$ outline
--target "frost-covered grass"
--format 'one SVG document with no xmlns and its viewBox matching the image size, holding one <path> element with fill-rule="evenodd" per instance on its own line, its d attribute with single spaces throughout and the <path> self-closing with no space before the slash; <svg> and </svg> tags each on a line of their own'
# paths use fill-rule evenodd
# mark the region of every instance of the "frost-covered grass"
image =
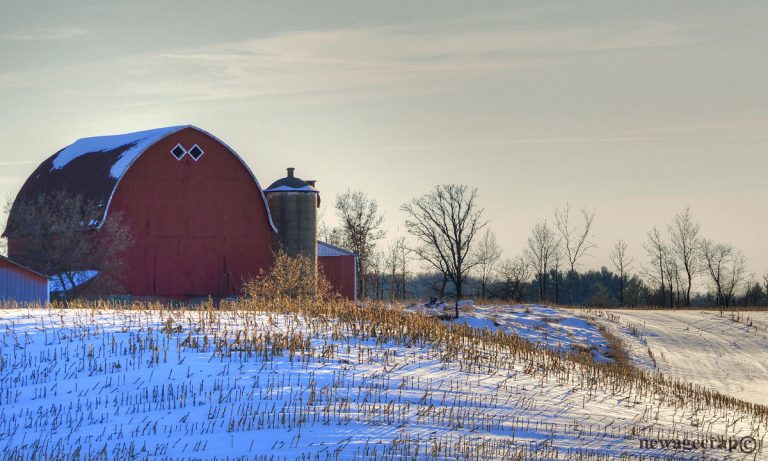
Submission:
<svg viewBox="0 0 768 461">
<path fill-rule="evenodd" d="M 639 437 L 692 438 L 743 436 L 764 437 L 768 410 L 666 378 L 619 365 L 595 363 L 589 355 L 566 356 L 502 331 L 478 330 L 459 324 L 447 325 L 431 317 L 378 306 L 362 308 L 347 304 L 261 306 L 242 301 L 223 311 L 206 305 L 197 310 L 170 310 L 157 306 L 80 305 L 78 309 L 9 309 L 0 311 L 0 448 L 4 459 L 275 459 L 332 460 L 455 459 L 632 459 L 638 453 L 649 459 L 675 456 L 674 449 L 639 450 Z M 727 451 L 679 451 L 677 456 L 722 459 Z M 733 453 L 733 459 L 760 459 Z"/>
</svg>

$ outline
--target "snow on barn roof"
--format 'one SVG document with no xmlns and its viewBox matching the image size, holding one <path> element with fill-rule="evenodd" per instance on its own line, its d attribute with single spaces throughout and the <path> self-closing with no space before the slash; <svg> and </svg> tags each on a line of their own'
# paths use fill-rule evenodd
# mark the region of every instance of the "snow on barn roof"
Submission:
<svg viewBox="0 0 768 461">
<path fill-rule="evenodd" d="M 100 208 L 99 214 L 88 220 L 88 227 L 100 228 L 106 217 L 114 193 L 121 180 L 132 164 L 150 147 L 165 138 L 186 128 L 192 128 L 210 137 L 228 150 L 239 160 L 258 186 L 265 204 L 269 221 L 273 231 L 277 233 L 262 189 L 252 171 L 239 155 L 222 141 L 206 131 L 191 125 L 179 125 L 124 134 L 83 138 L 62 149 L 44 161 L 25 182 L 18 194 L 10 213 L 8 224 L 2 236 L 6 236 L 13 232 L 13 215 L 17 204 L 21 201 L 34 198 L 48 192 L 65 191 L 70 194 L 81 195 L 84 199 L 97 202 Z"/>
<path fill-rule="evenodd" d="M 318 240 L 317 243 L 317 250 L 318 256 L 322 257 L 343 256 L 356 256 L 355 253 L 337 246 Z"/>
<path fill-rule="evenodd" d="M 12 234 L 14 210 L 20 201 L 33 199 L 45 193 L 63 191 L 75 195 L 81 195 L 84 199 L 98 203 L 100 208 L 99 213 L 88 220 L 88 226 L 94 228 L 100 227 L 106 216 L 110 201 L 117 185 L 131 164 L 152 145 L 169 135 L 188 127 L 190 125 L 161 128 L 125 134 L 83 138 L 62 149 L 41 163 L 24 184 L 19 192 L 12 208 L 4 235 Z"/>
<path fill-rule="evenodd" d="M 173 133 L 188 126 L 173 126 L 124 134 L 82 138 L 57 153 L 53 159 L 51 171 L 63 169 L 74 160 L 85 155 L 120 151 L 109 171 L 111 177 L 119 180 L 133 161 L 148 148 L 156 142 Z"/>
</svg>

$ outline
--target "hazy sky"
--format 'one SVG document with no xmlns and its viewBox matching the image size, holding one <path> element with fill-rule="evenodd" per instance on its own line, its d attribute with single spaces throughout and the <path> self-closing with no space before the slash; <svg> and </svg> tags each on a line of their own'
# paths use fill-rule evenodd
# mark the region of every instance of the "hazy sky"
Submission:
<svg viewBox="0 0 768 461">
<path fill-rule="evenodd" d="M 668 223 L 676 211 L 689 204 L 705 235 L 743 248 L 756 275 L 768 272 L 768 186 L 768 2 L 617 2 L 440 2 L 142 1 L 119 2 L 89 1 L 0 1 L 0 15 L 0 195 L 14 194 L 39 162 L 80 137 L 125 132 L 190 123 L 214 133 L 242 155 L 264 186 L 284 175 L 285 166 L 295 166 L 300 177 L 317 179 L 326 204 L 331 204 L 336 193 L 348 187 L 363 189 L 381 204 L 390 235 L 403 231 L 400 204 L 440 183 L 458 182 L 478 187 L 487 217 L 509 257 L 521 250 L 535 221 L 551 218 L 558 205 L 596 208 L 596 249 L 584 266 L 607 265 L 610 248 L 619 237 L 628 241 L 638 266 L 647 260 L 641 247 L 648 229 Z"/>
</svg>

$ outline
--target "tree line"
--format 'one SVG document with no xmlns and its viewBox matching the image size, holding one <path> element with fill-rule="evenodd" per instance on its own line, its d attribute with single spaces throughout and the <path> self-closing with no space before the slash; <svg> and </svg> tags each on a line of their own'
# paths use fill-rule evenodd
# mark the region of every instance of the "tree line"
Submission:
<svg viewBox="0 0 768 461">
<path fill-rule="evenodd" d="M 339 225 L 332 228 L 321 222 L 320 238 L 353 251 L 357 254 L 358 296 L 362 299 L 414 300 L 435 297 L 459 300 L 467 296 L 517 302 L 540 302 L 575 305 L 624 306 L 661 306 L 666 307 L 762 305 L 768 302 L 768 274 L 759 281 L 749 272 L 745 255 L 733 245 L 705 238 L 689 207 L 680 211 L 663 227 L 652 227 L 641 244 L 646 258 L 638 262 L 629 256 L 629 244 L 621 238 L 610 249 L 610 266 L 594 270 L 584 270 L 584 260 L 596 247 L 593 241 L 596 211 L 585 208 L 575 211 L 568 205 L 555 209 L 551 218 L 538 221 L 529 232 L 524 251 L 506 258 L 479 202 L 478 190 L 465 185 L 443 184 L 401 205 L 406 217 L 404 224 L 406 234 L 388 238 L 383 228 L 384 218 L 375 199 L 358 190 L 348 190 L 337 195 L 335 205 Z"/>
<path fill-rule="evenodd" d="M 376 200 L 359 190 L 347 190 L 337 195 L 334 206 L 339 222 L 334 228 L 321 223 L 319 238 L 357 253 L 358 299 L 423 300 L 432 297 L 455 300 L 455 312 L 458 316 L 458 300 L 468 297 L 506 301 L 609 306 L 662 306 L 666 307 L 768 305 L 768 274 L 759 280 L 748 270 L 746 255 L 733 245 L 705 238 L 689 207 L 678 212 L 667 225 L 652 227 L 641 244 L 646 257 L 638 262 L 629 256 L 629 244 L 620 238 L 610 249 L 610 267 L 584 271 L 584 260 L 596 247 L 593 240 L 596 211 L 582 208 L 575 212 L 569 205 L 556 209 L 550 218 L 538 221 L 530 231 L 522 252 L 506 257 L 480 203 L 478 190 L 462 184 L 443 184 L 400 205 L 406 216 L 403 235 L 388 236 L 383 229 L 384 218 Z M 14 222 L 7 222 L 8 228 L 20 240 L 32 243 L 16 248 L 17 259 L 38 271 L 57 276 L 61 286 L 73 286 L 78 269 L 97 269 L 104 290 L 116 285 L 122 266 L 117 255 L 133 243 L 120 214 L 113 215 L 98 234 L 87 225 L 100 211 L 97 203 L 63 193 L 54 193 L 17 205 Z M 8 217 L 13 203 L 7 200 L 3 211 Z M 0 252 L 4 253 L 4 241 L 0 238 Z"/>
</svg>

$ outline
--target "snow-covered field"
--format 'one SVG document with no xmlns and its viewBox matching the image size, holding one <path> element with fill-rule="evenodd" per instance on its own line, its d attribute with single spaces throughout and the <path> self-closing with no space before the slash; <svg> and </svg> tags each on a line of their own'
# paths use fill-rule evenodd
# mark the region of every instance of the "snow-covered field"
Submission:
<svg viewBox="0 0 768 461">
<path fill-rule="evenodd" d="M 763 459 L 761 454 L 738 452 L 753 440 L 764 440 L 768 412 L 720 400 L 705 401 L 696 391 L 649 378 L 632 378 L 599 366 L 564 358 L 500 333 L 480 335 L 460 325 L 419 332 L 416 327 L 433 327 L 433 319 L 393 324 L 347 314 L 342 318 L 319 318 L 301 314 L 245 311 L 35 310 L 0 310 L 0 447 L 3 459 L 231 459 L 285 460 L 504 459 L 670 459 Z M 594 328 L 565 312 L 521 308 L 518 313 L 494 320 L 505 329 L 528 328 L 530 339 L 546 336 L 545 345 L 598 342 Z M 747 441 L 743 447 L 674 450 L 675 439 L 708 440 L 713 436 Z M 640 444 L 652 442 L 671 443 L 671 447 L 651 449 Z"/>
<path fill-rule="evenodd" d="M 666 375 L 680 378 L 740 399 L 768 406 L 768 312 L 745 312 L 689 311 L 639 310 L 611 310 L 609 315 L 586 314 L 621 336 L 634 363 L 642 367 L 659 370 Z"/>
<path fill-rule="evenodd" d="M 458 321 L 480 328 L 499 329 L 516 334 L 542 346 L 567 352 L 591 351 L 597 361 L 603 361 L 610 354 L 603 334 L 599 329 L 600 325 L 621 339 L 633 364 L 644 369 L 657 370 L 666 375 L 704 386 L 729 396 L 768 406 L 768 311 L 736 312 L 709 310 L 627 310 L 567 309 L 533 305 L 514 305 L 510 306 L 475 306 L 466 310 Z"/>
<path fill-rule="evenodd" d="M 581 316 L 574 313 L 574 311 L 539 305 L 482 305 L 465 308 L 457 322 L 463 323 L 476 328 L 486 328 L 515 334 L 542 347 L 567 353 L 591 353 L 598 362 L 607 361 L 609 352 L 606 342 L 596 323 L 591 323 Z"/>
</svg>

